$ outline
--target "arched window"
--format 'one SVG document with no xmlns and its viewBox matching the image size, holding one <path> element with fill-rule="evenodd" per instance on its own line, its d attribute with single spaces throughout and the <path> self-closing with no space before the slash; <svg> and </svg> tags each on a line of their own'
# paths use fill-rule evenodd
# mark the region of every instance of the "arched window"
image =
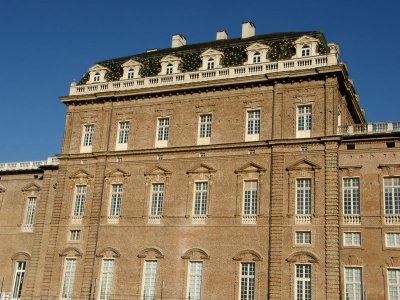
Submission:
<svg viewBox="0 0 400 300">
<path fill-rule="evenodd" d="M 261 56 L 260 52 L 255 52 L 253 56 L 253 63 L 260 63 L 261 61 Z"/>
<path fill-rule="evenodd" d="M 305 44 L 302 48 L 302 57 L 310 56 L 311 55 L 310 50 L 310 46 L 307 44 Z"/>
<path fill-rule="evenodd" d="M 166 68 L 166 74 L 168 75 L 173 73 L 173 65 L 172 64 L 168 64 Z"/>
<path fill-rule="evenodd" d="M 129 69 L 128 74 L 128 79 L 133 79 L 134 77 L 134 69 Z"/>
<path fill-rule="evenodd" d="M 213 58 L 209 58 L 211 59 L 208 59 L 207 65 L 207 69 L 214 69 L 215 65 L 214 59 Z"/>
<path fill-rule="evenodd" d="M 100 73 L 98 72 L 96 73 L 95 74 L 93 80 L 95 82 L 99 82 L 100 80 Z"/>
</svg>

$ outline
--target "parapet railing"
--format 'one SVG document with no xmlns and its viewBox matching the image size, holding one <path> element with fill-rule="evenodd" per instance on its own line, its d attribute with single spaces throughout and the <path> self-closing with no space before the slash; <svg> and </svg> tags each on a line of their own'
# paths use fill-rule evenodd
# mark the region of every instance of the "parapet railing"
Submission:
<svg viewBox="0 0 400 300">
<path fill-rule="evenodd" d="M 338 126 L 338 132 L 337 130 L 338 135 L 348 135 L 363 134 L 386 133 L 400 131 L 400 122 L 372 122 L 374 123 L 369 123 L 349 125 Z"/>
<path fill-rule="evenodd" d="M 251 64 L 241 66 L 237 66 L 225 68 L 219 68 L 208 70 L 203 70 L 199 71 L 157 76 L 109 82 L 94 83 L 83 85 L 78 85 L 72 84 L 70 88 L 70 95 L 80 95 L 111 91 L 116 91 L 138 89 L 161 86 L 199 82 L 216 80 L 221 79 L 236 78 L 260 74 L 289 71 L 308 69 L 324 66 L 336 65 L 338 63 L 336 54 L 329 54 L 310 57 L 300 58 L 274 62 Z"/>
<path fill-rule="evenodd" d="M 0 171 L 19 170 L 24 170 L 39 169 L 39 167 L 44 166 L 51 166 L 58 165 L 59 163 L 58 159 L 55 157 L 50 157 L 46 160 L 34 161 L 14 162 L 6 162 L 0 163 Z"/>
</svg>

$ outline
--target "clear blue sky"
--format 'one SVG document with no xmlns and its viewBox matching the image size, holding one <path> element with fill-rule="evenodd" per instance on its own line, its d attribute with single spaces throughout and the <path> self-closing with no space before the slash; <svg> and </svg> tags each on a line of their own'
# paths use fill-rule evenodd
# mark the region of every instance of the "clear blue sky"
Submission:
<svg viewBox="0 0 400 300">
<path fill-rule="evenodd" d="M 65 106 L 59 102 L 59 96 L 68 94 L 71 80 L 80 78 L 94 63 L 100 60 L 140 53 L 149 48 L 169 48 L 172 34 L 180 33 L 186 36 L 188 43 L 193 43 L 214 40 L 216 30 L 225 29 L 231 37 L 240 37 L 241 22 L 249 20 L 256 24 L 256 34 L 276 32 L 318 30 L 324 33 L 328 41 L 340 43 L 340 60 L 347 63 L 350 75 L 361 98 L 361 106 L 366 109 L 368 121 L 400 121 L 400 111 L 398 89 L 400 62 L 400 6 L 399 1 L 346 0 L 326 1 L 259 0 L 247 1 L 225 0 L 180 1 L 90 0 L 47 1 L 37 0 L 0 0 L 0 99 L 1 103 L 0 118 L 0 162 L 44 159 L 60 152 L 65 118 Z"/>
</svg>

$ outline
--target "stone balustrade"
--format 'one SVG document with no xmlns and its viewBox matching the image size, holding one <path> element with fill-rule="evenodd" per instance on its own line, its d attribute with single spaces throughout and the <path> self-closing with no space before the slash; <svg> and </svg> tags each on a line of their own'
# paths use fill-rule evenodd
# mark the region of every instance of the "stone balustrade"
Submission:
<svg viewBox="0 0 400 300">
<path fill-rule="evenodd" d="M 298 224 L 311 224 L 311 217 L 312 219 L 311 215 L 296 215 L 295 218 L 295 223 Z"/>
<path fill-rule="evenodd" d="M 236 78 L 262 74 L 279 72 L 300 70 L 333 65 L 338 64 L 337 58 L 335 54 L 329 54 L 319 56 L 299 58 L 289 60 L 273 62 L 255 64 L 214 69 L 168 75 L 161 75 L 159 76 L 109 82 L 95 83 L 83 85 L 72 84 L 70 88 L 70 95 L 81 95 L 117 91 L 140 89 L 153 87 L 209 81 L 223 79 Z"/>
<path fill-rule="evenodd" d="M 360 215 L 344 215 L 343 218 L 343 224 L 346 225 L 360 225 L 361 223 L 361 219 Z"/>
<path fill-rule="evenodd" d="M 257 222 L 257 215 L 243 215 L 242 218 L 242 224 L 256 224 Z"/>
<path fill-rule="evenodd" d="M 192 219 L 192 223 L 195 224 L 205 224 L 206 222 L 206 215 L 194 215 Z"/>
<path fill-rule="evenodd" d="M 119 222 L 119 218 L 121 217 L 117 216 L 108 216 L 108 224 L 118 224 Z"/>
<path fill-rule="evenodd" d="M 55 157 L 50 157 L 46 160 L 36 161 L 15 162 L 10 162 L 0 163 L 0 171 L 24 170 L 38 169 L 42 166 L 48 166 L 53 165 L 51 166 L 57 165 L 59 164 L 58 159 Z"/>
<path fill-rule="evenodd" d="M 385 221 L 385 225 L 400 225 L 400 214 L 393 214 L 391 215 L 385 215 L 384 217 Z"/>
<path fill-rule="evenodd" d="M 149 224 L 160 224 L 161 222 L 161 215 L 155 215 L 153 216 L 149 216 L 148 221 Z"/>
<path fill-rule="evenodd" d="M 395 131 L 400 132 L 400 122 L 372 122 L 374 123 L 369 123 L 349 125 L 338 126 L 338 135 L 348 135 L 367 134 L 384 133 L 397 132 Z"/>
</svg>

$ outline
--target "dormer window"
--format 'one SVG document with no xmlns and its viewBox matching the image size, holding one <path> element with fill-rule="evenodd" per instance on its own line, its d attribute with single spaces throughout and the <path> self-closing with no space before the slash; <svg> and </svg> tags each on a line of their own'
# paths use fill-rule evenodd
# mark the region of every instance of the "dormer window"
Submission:
<svg viewBox="0 0 400 300">
<path fill-rule="evenodd" d="M 207 69 L 210 70 L 210 69 L 214 69 L 215 65 L 215 62 L 213 58 L 209 58 L 211 59 L 208 59 L 207 65 Z"/>
<path fill-rule="evenodd" d="M 166 74 L 169 75 L 173 73 L 173 66 L 171 63 L 167 65 L 166 70 Z"/>
<path fill-rule="evenodd" d="M 255 52 L 253 56 L 253 63 L 260 63 L 261 61 L 261 56 L 260 52 Z"/>
<path fill-rule="evenodd" d="M 128 74 L 127 75 L 128 79 L 133 79 L 134 77 L 135 72 L 134 69 L 133 70 L 132 68 L 128 70 Z"/>
<path fill-rule="evenodd" d="M 304 44 L 306 45 L 303 45 L 301 55 L 302 53 L 302 57 L 310 56 L 311 54 L 311 50 L 309 45 L 308 44 Z"/>
<path fill-rule="evenodd" d="M 100 73 L 98 72 L 94 74 L 93 81 L 95 82 L 99 82 L 100 80 Z"/>
<path fill-rule="evenodd" d="M 107 72 L 111 72 L 110 71 L 107 67 L 105 67 L 99 64 L 96 64 L 88 70 L 89 74 L 89 79 L 87 83 L 89 84 L 92 83 L 97 83 L 104 82 L 106 81 L 105 76 Z"/>
</svg>

